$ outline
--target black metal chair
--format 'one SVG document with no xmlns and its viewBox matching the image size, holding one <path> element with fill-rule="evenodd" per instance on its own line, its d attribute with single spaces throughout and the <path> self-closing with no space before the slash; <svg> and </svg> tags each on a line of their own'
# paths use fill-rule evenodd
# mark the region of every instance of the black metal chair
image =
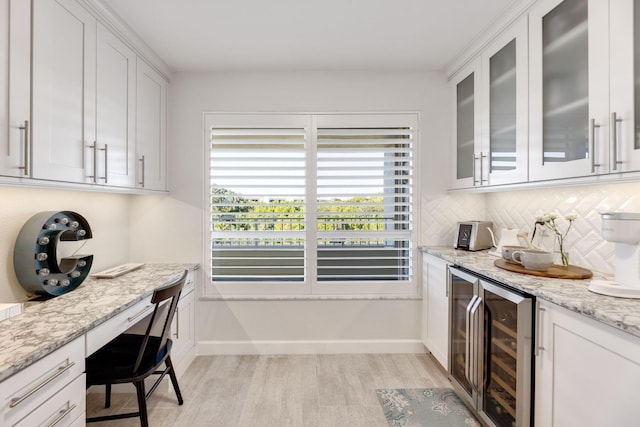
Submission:
<svg viewBox="0 0 640 427">
<path fill-rule="evenodd" d="M 86 359 L 86 380 L 87 388 L 94 385 L 106 385 L 105 408 L 111 407 L 111 384 L 133 383 L 137 392 L 138 412 L 111 415 L 87 418 L 86 422 L 94 422 L 120 419 L 139 416 L 142 427 L 148 427 L 148 419 L 146 401 L 155 390 L 164 376 L 168 373 L 180 406 L 184 404 L 170 356 L 173 341 L 168 338 L 171 324 L 187 274 L 186 270 L 179 279 L 154 291 L 151 301 L 155 306 L 144 335 L 134 334 L 121 334 Z M 145 392 L 145 379 L 153 374 L 160 375 L 148 392 Z M 154 334 L 162 327 L 159 335 Z M 164 362 L 165 368 L 160 368 Z"/>
</svg>

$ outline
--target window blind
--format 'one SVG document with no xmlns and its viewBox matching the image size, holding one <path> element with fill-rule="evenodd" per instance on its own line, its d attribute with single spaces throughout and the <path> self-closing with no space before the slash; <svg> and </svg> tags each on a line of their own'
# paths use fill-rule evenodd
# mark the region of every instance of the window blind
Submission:
<svg viewBox="0 0 640 427">
<path fill-rule="evenodd" d="M 317 275 L 319 281 L 352 280 L 386 280 L 407 281 L 411 279 L 413 194 L 413 133 L 411 127 L 319 127 L 317 131 Z"/>
<path fill-rule="evenodd" d="M 217 127 L 210 130 L 211 153 L 210 164 L 211 214 L 211 280 L 217 281 L 304 281 L 305 215 L 306 203 L 306 157 L 307 131 L 303 128 L 247 128 Z"/>
</svg>

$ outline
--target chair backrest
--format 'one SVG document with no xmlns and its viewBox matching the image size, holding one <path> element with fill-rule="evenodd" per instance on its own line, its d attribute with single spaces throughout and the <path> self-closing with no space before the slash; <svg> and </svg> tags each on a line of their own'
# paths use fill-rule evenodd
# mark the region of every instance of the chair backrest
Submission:
<svg viewBox="0 0 640 427">
<path fill-rule="evenodd" d="M 162 324 L 161 334 L 157 336 L 161 341 L 156 351 L 155 357 L 156 361 L 162 358 L 163 352 L 167 352 L 167 344 L 171 325 L 179 300 L 180 294 L 185 283 L 188 271 L 185 270 L 180 278 L 169 284 L 155 290 L 151 299 L 151 303 L 155 304 L 154 310 L 150 318 L 134 368 L 134 372 L 137 372 L 145 355 L 149 343 L 152 330 L 157 330 L 159 325 Z M 168 306 L 165 311 L 162 306 L 166 300 Z"/>
</svg>

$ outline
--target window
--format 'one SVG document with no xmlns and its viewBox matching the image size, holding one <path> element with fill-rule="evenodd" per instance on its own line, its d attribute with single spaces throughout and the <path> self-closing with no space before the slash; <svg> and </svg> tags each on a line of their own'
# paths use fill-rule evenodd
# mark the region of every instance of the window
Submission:
<svg viewBox="0 0 640 427">
<path fill-rule="evenodd" d="M 414 171 L 416 116 L 409 114 L 339 115 L 335 114 L 245 115 L 207 114 L 205 122 L 206 141 L 209 158 L 209 189 L 210 213 L 206 221 L 210 237 L 205 254 L 210 282 L 207 293 L 229 295 L 275 295 L 412 294 L 416 292 L 414 273 L 415 236 L 414 213 L 415 206 Z"/>
</svg>

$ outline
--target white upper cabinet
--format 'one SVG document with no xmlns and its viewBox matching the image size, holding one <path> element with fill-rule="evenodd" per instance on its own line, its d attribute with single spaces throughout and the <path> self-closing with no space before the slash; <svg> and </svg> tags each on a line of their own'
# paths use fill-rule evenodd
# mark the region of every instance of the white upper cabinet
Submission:
<svg viewBox="0 0 640 427">
<path fill-rule="evenodd" d="M 452 188 L 468 188 L 485 184 L 483 180 L 486 175 L 482 166 L 486 163 L 482 153 L 481 138 L 481 123 L 480 72 L 481 64 L 480 60 L 475 60 L 457 73 L 451 82 L 453 104 L 453 139 L 454 147 L 452 168 L 453 172 L 452 183 Z"/>
<path fill-rule="evenodd" d="M 134 52 L 99 23 L 97 30 L 96 131 L 94 151 L 96 172 L 93 179 L 94 183 L 125 187 L 135 187 L 135 121 L 136 56 Z"/>
<path fill-rule="evenodd" d="M 33 13 L 32 88 L 33 92 L 32 113 L 33 122 L 32 133 L 32 177 L 37 178 L 80 183 L 91 182 L 94 174 L 92 148 L 95 137 L 96 19 L 73 0 L 38 0 L 33 2 Z"/>
<path fill-rule="evenodd" d="M 530 16 L 530 175 L 531 181 L 604 174 L 611 170 L 609 150 L 609 21 L 608 2 L 601 0 L 541 0 L 531 9 Z"/>
<path fill-rule="evenodd" d="M 453 188 L 466 188 L 525 182 L 528 177 L 528 146 L 527 123 L 528 101 L 528 53 L 526 16 L 511 26 L 493 41 L 478 58 L 457 73 L 451 83 L 452 88 L 454 125 L 453 130 L 454 140 Z"/>
<path fill-rule="evenodd" d="M 610 67 L 610 135 L 611 154 L 610 171 L 614 173 L 640 170 L 640 103 L 640 3 L 632 0 L 611 0 L 610 5 L 610 56 L 611 60 Z"/>
<path fill-rule="evenodd" d="M 22 0 L 0 0 L 0 175 L 16 177 L 28 177 L 30 172 L 28 165 L 29 159 L 30 83 L 30 2 Z"/>
<path fill-rule="evenodd" d="M 138 59 L 137 64 L 137 103 L 136 132 L 137 182 L 138 188 L 154 190 L 166 190 L 167 186 L 166 179 L 166 106 L 167 82 L 163 77 L 142 60 Z"/>
<path fill-rule="evenodd" d="M 525 16 L 500 36 L 482 53 L 482 148 L 480 156 L 485 156 L 482 168 L 487 177 L 483 184 L 493 185 L 526 182 L 528 177 L 528 65 L 527 20 Z"/>
</svg>

